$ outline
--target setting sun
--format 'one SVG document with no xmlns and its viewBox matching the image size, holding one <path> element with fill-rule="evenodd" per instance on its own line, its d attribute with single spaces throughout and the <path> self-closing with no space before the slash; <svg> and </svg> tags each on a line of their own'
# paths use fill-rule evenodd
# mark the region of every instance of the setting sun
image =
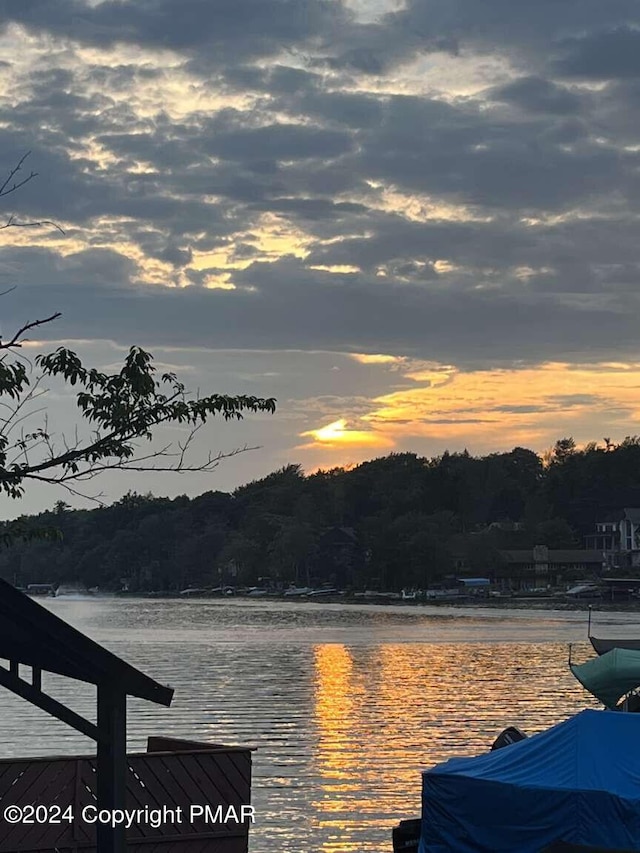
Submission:
<svg viewBox="0 0 640 853">
<path fill-rule="evenodd" d="M 302 448 L 313 448 L 318 443 L 325 447 L 339 447 L 347 445 L 355 447 L 367 447 L 384 448 L 393 446 L 393 440 L 375 431 L 351 430 L 346 428 L 348 423 L 346 419 L 339 419 L 319 429 L 305 432 L 300 435 L 304 436 L 311 436 L 315 441 L 302 446 Z"/>
</svg>

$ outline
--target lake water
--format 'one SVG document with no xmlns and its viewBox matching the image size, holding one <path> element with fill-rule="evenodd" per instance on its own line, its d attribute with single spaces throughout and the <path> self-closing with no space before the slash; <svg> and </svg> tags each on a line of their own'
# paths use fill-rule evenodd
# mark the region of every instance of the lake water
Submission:
<svg viewBox="0 0 640 853">
<path fill-rule="evenodd" d="M 568 644 L 574 642 L 574 659 L 582 661 L 593 654 L 586 642 L 586 613 L 426 607 L 325 605 L 299 602 L 61 598 L 45 601 L 45 606 L 155 679 L 176 689 L 170 710 L 137 700 L 129 700 L 129 750 L 144 750 L 150 733 L 255 746 L 252 796 L 257 818 L 251 832 L 250 853 L 389 853 L 392 827 L 399 819 L 420 815 L 420 771 L 451 756 L 484 752 L 503 728 L 514 723 L 531 735 L 595 703 L 575 680 L 567 668 Z M 94 743 L 4 690 L 0 692 L 0 756 L 92 754 Z M 57 698 L 94 720 L 95 689 L 50 676 L 43 685 Z M 595 614 L 596 635 L 634 634 L 637 614 Z"/>
</svg>

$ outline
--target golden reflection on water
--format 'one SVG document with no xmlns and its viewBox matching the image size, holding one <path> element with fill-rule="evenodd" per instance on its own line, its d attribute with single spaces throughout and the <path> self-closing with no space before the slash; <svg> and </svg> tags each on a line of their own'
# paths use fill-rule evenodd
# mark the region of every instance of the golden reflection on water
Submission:
<svg viewBox="0 0 640 853">
<path fill-rule="evenodd" d="M 351 652 L 343 645 L 329 645 L 317 646 L 314 650 L 316 676 L 315 691 L 315 715 L 320 733 L 318 757 L 318 768 L 324 777 L 331 780 L 329 788 L 333 794 L 341 790 L 340 780 L 348 778 L 356 768 L 352 765 L 351 740 L 351 729 L 353 724 L 354 701 L 352 680 L 353 662 Z M 339 808 L 334 800 L 334 810 Z"/>
<path fill-rule="evenodd" d="M 128 708 L 129 748 L 143 749 L 150 734 L 254 745 L 252 800 L 258 817 L 250 837 L 250 853 L 391 853 L 391 829 L 400 819 L 420 815 L 421 771 L 454 755 L 484 753 L 502 729 L 515 724 L 532 735 L 595 703 L 572 676 L 567 665 L 567 643 L 579 641 L 573 656 L 576 663 L 594 655 L 586 642 L 584 614 L 449 611 L 414 608 L 329 606 L 257 601 L 233 604 L 224 601 L 101 600 L 75 602 L 53 599 L 47 606 L 160 682 L 174 686 L 177 695 L 170 710 L 132 699 Z M 7 756 L 93 752 L 94 744 L 6 691 L 0 691 L 0 753 Z M 52 676 L 52 695 L 89 719 L 95 712 L 95 691 Z M 606 618 L 633 630 L 637 615 L 612 614 Z"/>
<path fill-rule="evenodd" d="M 357 835 L 359 821 L 352 815 L 363 805 L 354 782 L 362 775 L 362 753 L 358 739 L 361 734 L 361 701 L 364 694 L 364 673 L 354 676 L 353 653 L 342 644 L 327 644 L 314 647 L 315 680 L 314 701 L 314 717 L 318 735 L 315 761 L 317 773 L 321 781 L 318 793 L 321 799 L 313 804 L 319 816 L 315 824 L 326 838 L 319 849 L 328 853 L 350 853 L 359 849 L 357 841 L 353 843 L 347 840 L 350 835 Z"/>
<path fill-rule="evenodd" d="M 317 849 L 326 853 L 379 850 L 380 844 L 370 844 L 364 838 L 390 838 L 391 827 L 402 818 L 420 815 L 421 771 L 454 755 L 485 753 L 497 735 L 508 725 L 518 725 L 529 734 L 540 731 L 595 703 L 573 679 L 566 664 L 566 647 L 561 644 L 392 644 L 349 648 L 336 643 L 314 646 L 313 720 L 316 732 L 314 759 L 317 795 L 313 802 L 314 824 L 323 840 Z"/>
</svg>

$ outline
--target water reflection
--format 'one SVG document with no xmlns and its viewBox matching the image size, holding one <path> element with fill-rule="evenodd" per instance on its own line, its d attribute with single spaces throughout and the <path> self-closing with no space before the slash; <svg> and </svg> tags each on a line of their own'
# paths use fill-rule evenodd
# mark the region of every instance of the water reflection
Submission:
<svg viewBox="0 0 640 853">
<path fill-rule="evenodd" d="M 399 818 L 420 814 L 420 770 L 456 754 L 475 754 L 487 751 L 496 735 L 508 725 L 518 725 L 531 734 L 566 718 L 586 706 L 598 706 L 574 681 L 566 667 L 566 645 L 509 643 L 500 645 L 390 644 L 369 648 L 327 644 L 314 647 L 315 684 L 313 720 L 317 731 L 312 766 L 317 776 L 317 794 L 311 804 L 316 818 L 318 849 L 328 853 L 353 850 L 372 851 L 389 842 L 389 829 Z"/>
<path fill-rule="evenodd" d="M 598 707 L 573 678 L 567 667 L 567 641 L 585 640 L 584 615 L 457 611 L 453 613 L 416 609 L 304 605 L 285 602 L 233 603 L 162 601 L 52 601 L 46 606 L 177 692 L 169 711 L 140 701 L 129 702 L 129 747 L 140 749 L 150 733 L 255 746 L 253 797 L 259 819 L 252 833 L 250 853 L 357 853 L 384 853 L 391 848 L 390 829 L 401 818 L 420 814 L 420 771 L 452 755 L 484 752 L 502 729 L 514 724 L 534 734 L 588 706 Z M 0 747 L 4 756 L 93 752 L 90 742 L 5 691 L 0 691 Z M 84 715 L 93 716 L 95 690 L 54 678 L 49 683 L 54 695 Z M 573 652 L 576 661 L 592 654 L 584 642 Z"/>
<path fill-rule="evenodd" d="M 353 668 L 352 656 L 345 645 L 321 645 L 314 649 L 315 667 L 316 673 L 314 695 L 315 717 L 319 730 L 317 760 L 320 774 L 331 781 L 349 778 L 355 769 L 350 759 L 351 729 L 353 725 L 354 699 L 351 679 Z M 331 784 L 328 788 L 334 794 L 341 789 L 341 784 Z"/>
<path fill-rule="evenodd" d="M 318 849 L 322 851 L 350 850 L 355 848 L 345 844 L 354 803 L 354 780 L 358 778 L 360 771 L 355 739 L 357 719 L 359 711 L 355 694 L 356 687 L 353 681 L 353 660 L 350 651 L 342 644 L 315 646 L 314 651 L 315 678 L 314 683 L 314 718 L 317 728 L 317 739 L 314 752 L 314 762 L 318 776 L 318 789 L 312 805 L 317 814 L 314 825 L 324 840 Z"/>
</svg>

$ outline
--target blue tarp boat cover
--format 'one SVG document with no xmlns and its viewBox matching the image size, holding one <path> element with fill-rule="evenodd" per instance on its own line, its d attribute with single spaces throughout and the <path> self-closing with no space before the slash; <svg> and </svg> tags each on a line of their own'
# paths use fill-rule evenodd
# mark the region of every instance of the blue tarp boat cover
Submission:
<svg viewBox="0 0 640 853">
<path fill-rule="evenodd" d="M 570 843 L 640 851 L 640 714 L 609 711 L 586 710 L 546 731 L 493 752 L 470 758 L 454 758 L 423 773 L 422 822 L 419 853 L 539 853 L 545 846 L 561 840 Z"/>
</svg>

